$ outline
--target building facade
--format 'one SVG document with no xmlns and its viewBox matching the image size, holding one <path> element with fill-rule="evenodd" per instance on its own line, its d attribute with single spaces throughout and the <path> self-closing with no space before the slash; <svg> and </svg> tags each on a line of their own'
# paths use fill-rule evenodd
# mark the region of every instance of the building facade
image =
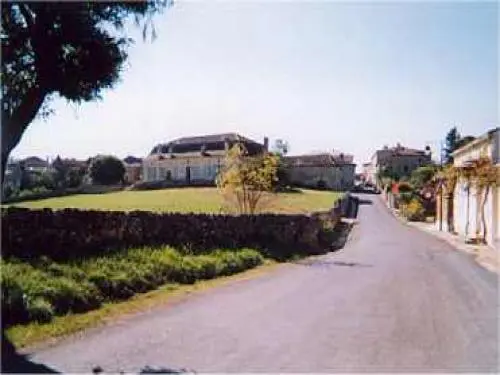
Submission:
<svg viewBox="0 0 500 375">
<path fill-rule="evenodd" d="M 127 184 L 132 184 L 141 180 L 142 179 L 143 165 L 143 159 L 131 156 L 128 156 L 122 160 L 125 168 L 125 174 L 124 179 Z"/>
<path fill-rule="evenodd" d="M 334 154 L 324 153 L 322 154 L 316 154 L 293 156 L 289 156 L 284 158 L 289 183 L 296 186 L 316 188 L 325 188 L 335 190 L 348 190 L 354 187 L 356 165 L 353 162 L 353 156 L 344 154 Z"/>
<path fill-rule="evenodd" d="M 474 187 L 469 184 L 462 178 L 457 184 L 453 196 L 453 225 L 455 232 L 467 238 L 474 238 L 477 231 L 482 233 L 481 204 L 481 197 L 479 197 Z M 463 167 L 468 163 L 482 157 L 487 157 L 491 159 L 500 174 L 500 128 L 496 128 L 453 152 L 454 164 L 455 167 Z M 486 242 L 496 249 L 500 249 L 500 187 L 492 187 L 488 195 L 484 204 L 485 219 L 487 231 Z"/>
<path fill-rule="evenodd" d="M 367 163 L 364 167 L 367 178 L 370 183 L 374 184 L 378 184 L 378 174 L 383 173 L 399 179 L 404 176 L 410 176 L 413 171 L 418 168 L 432 163 L 430 149 L 428 146 L 425 150 L 411 149 L 398 144 L 394 147 L 385 147 L 381 150 L 377 150 L 372 157 L 370 163 Z"/>
<path fill-rule="evenodd" d="M 234 144 L 242 144 L 250 155 L 258 155 L 268 150 L 268 141 L 266 137 L 263 144 L 254 141 L 235 133 L 222 134 L 181 138 L 173 141 L 155 146 L 149 155 L 142 162 L 142 174 L 144 182 L 165 181 L 175 181 L 189 184 L 204 183 L 213 184 L 219 171 L 224 165 L 226 153 Z"/>
</svg>

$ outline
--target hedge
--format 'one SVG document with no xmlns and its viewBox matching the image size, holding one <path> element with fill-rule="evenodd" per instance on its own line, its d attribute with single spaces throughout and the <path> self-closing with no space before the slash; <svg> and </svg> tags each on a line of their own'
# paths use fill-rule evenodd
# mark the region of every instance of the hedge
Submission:
<svg viewBox="0 0 500 375">
<path fill-rule="evenodd" d="M 145 292 L 167 283 L 191 284 L 199 280 L 211 279 L 220 276 L 231 275 L 260 265 L 264 259 L 260 253 L 251 249 L 242 249 L 235 251 L 216 250 L 209 255 L 184 255 L 172 248 L 165 247 L 151 249 L 141 248 L 125 250 L 112 255 L 65 263 L 56 263 L 46 258 L 30 263 L 17 260 L 1 261 L 2 323 L 8 326 L 19 323 L 25 323 L 33 321 L 49 322 L 54 316 L 82 312 L 98 308 L 105 302 L 128 299 L 137 293 Z"/>
<path fill-rule="evenodd" d="M 321 254 L 333 243 L 331 228 L 337 223 L 340 217 L 351 209 L 352 200 L 348 195 L 336 202 L 335 208 L 328 212 L 309 215 L 264 214 L 260 215 L 220 215 L 167 213 L 161 214 L 141 211 L 123 212 L 68 209 L 53 211 L 49 209 L 35 210 L 13 207 L 2 212 L 2 257 L 14 257 L 22 259 L 33 259 L 44 255 L 55 260 L 67 260 L 100 255 L 120 249 L 132 247 L 169 245 L 178 248 L 186 248 L 194 254 L 200 254 L 215 248 L 226 248 L 230 249 L 248 247 L 261 250 L 264 256 L 276 259 L 284 259 L 296 254 Z"/>
</svg>

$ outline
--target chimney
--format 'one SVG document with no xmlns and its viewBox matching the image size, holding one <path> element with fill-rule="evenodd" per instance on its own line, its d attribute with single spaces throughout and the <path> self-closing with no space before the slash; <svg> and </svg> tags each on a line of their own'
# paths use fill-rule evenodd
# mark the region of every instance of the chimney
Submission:
<svg viewBox="0 0 500 375">
<path fill-rule="evenodd" d="M 268 151 L 269 147 L 269 139 L 268 137 L 264 137 L 264 143 L 263 141 L 264 150 L 267 151 Z"/>
</svg>

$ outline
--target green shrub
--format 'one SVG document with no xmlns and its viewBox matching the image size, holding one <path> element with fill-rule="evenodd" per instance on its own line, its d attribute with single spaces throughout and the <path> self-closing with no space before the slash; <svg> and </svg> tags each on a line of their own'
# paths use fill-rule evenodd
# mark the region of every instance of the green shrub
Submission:
<svg viewBox="0 0 500 375">
<path fill-rule="evenodd" d="M 413 188 L 410 183 L 404 181 L 398 183 L 398 189 L 400 193 L 411 193 L 413 190 Z"/>
<path fill-rule="evenodd" d="M 399 194 L 399 197 L 401 204 L 409 204 L 413 198 L 414 196 L 415 195 L 411 192 L 403 192 Z"/>
<path fill-rule="evenodd" d="M 411 221 L 425 221 L 425 210 L 422 204 L 419 199 L 415 198 L 405 205 L 402 205 L 401 210 L 402 215 L 408 220 Z"/>
<path fill-rule="evenodd" d="M 27 309 L 30 322 L 31 321 L 36 321 L 41 323 L 45 323 L 51 321 L 54 315 L 54 311 L 53 307 L 50 302 L 45 299 L 41 297 L 37 297 L 27 301 Z"/>
<path fill-rule="evenodd" d="M 104 301 L 126 300 L 135 294 L 151 290 L 167 282 L 175 282 L 185 284 L 192 284 L 199 280 L 210 279 L 218 276 L 229 275 L 254 267 L 262 263 L 264 259 L 258 251 L 250 249 L 234 250 L 218 250 L 202 255 L 183 255 L 169 246 L 157 249 L 145 248 L 131 249 L 105 257 L 92 258 L 68 263 L 56 263 L 47 258 L 40 258 L 31 264 L 12 259 L 1 261 L 2 311 L 5 324 L 23 323 L 29 321 L 48 322 L 53 316 L 74 312 L 81 312 L 98 307 Z"/>
</svg>

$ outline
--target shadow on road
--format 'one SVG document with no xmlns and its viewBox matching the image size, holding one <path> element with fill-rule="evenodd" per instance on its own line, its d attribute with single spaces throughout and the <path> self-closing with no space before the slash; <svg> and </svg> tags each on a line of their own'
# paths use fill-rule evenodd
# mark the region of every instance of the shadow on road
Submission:
<svg viewBox="0 0 500 375">
<path fill-rule="evenodd" d="M 358 204 L 361 205 L 372 205 L 373 203 L 373 201 L 369 199 L 361 199 L 361 198 L 358 200 Z"/>
<path fill-rule="evenodd" d="M 310 259 L 306 259 L 308 260 L 304 260 L 296 262 L 295 264 L 313 267 L 335 267 L 339 266 L 344 267 L 373 267 L 372 265 L 368 264 L 360 263 L 356 262 L 338 261 L 326 260 Z"/>
<path fill-rule="evenodd" d="M 194 374 L 195 372 L 191 370 L 189 370 L 183 369 L 179 370 L 168 368 L 156 367 L 156 368 L 148 366 L 144 367 L 146 368 L 141 369 L 140 374 L 190 374 L 188 373 Z"/>
<path fill-rule="evenodd" d="M 28 356 L 19 354 L 16 350 L 14 346 L 9 340 L 2 329 L 2 344 L 1 372 L 4 373 L 60 373 L 47 366 L 30 361 Z"/>
</svg>

